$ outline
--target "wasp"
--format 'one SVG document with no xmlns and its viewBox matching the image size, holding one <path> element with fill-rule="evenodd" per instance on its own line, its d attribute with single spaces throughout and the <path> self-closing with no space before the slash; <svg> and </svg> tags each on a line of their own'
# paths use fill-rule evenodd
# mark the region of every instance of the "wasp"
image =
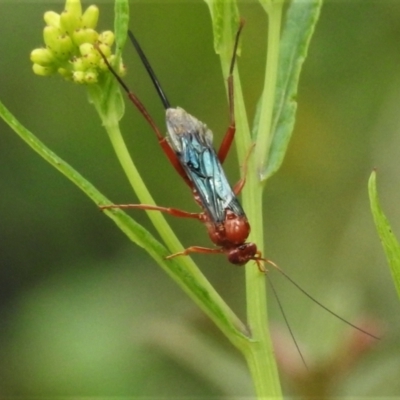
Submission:
<svg viewBox="0 0 400 400">
<path fill-rule="evenodd" d="M 245 213 L 237 197 L 245 184 L 245 176 L 232 188 L 229 183 L 224 172 L 222 165 L 231 147 L 236 131 L 234 111 L 234 95 L 233 72 L 240 35 L 245 21 L 241 19 L 235 38 L 228 79 L 228 90 L 230 117 L 230 123 L 217 153 L 213 146 L 213 134 L 207 125 L 179 107 L 171 107 L 170 103 L 141 46 L 131 31 L 127 33 L 149 75 L 164 107 L 166 115 L 167 136 L 163 136 L 160 130 L 140 100 L 129 88 L 112 67 L 104 55 L 99 51 L 109 69 L 125 91 L 132 102 L 150 125 L 155 134 L 162 149 L 177 172 L 183 179 L 189 187 L 196 202 L 203 211 L 199 213 L 193 213 L 174 208 L 143 204 L 102 205 L 101 209 L 118 208 L 131 208 L 160 211 L 177 217 L 197 219 L 205 225 L 210 239 L 218 247 L 212 248 L 196 246 L 191 246 L 180 252 L 171 255 L 166 258 L 193 253 L 225 253 L 230 263 L 237 265 L 243 265 L 252 260 L 256 261 L 258 265 L 263 259 L 255 243 L 246 241 L 250 233 L 250 225 Z M 242 170 L 246 171 L 247 157 Z"/>
</svg>

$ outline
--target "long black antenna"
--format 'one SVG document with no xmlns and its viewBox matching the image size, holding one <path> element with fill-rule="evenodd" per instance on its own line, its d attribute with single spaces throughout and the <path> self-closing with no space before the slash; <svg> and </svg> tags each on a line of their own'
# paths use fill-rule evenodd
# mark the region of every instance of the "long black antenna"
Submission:
<svg viewBox="0 0 400 400">
<path fill-rule="evenodd" d="M 158 94 L 162 102 L 165 109 L 171 108 L 170 103 L 157 78 L 147 58 L 137 40 L 130 29 L 128 32 L 129 37 L 139 56 L 149 75 Z"/>
<path fill-rule="evenodd" d="M 281 313 L 284 319 L 286 325 L 289 331 L 291 337 L 294 343 L 298 353 L 299 354 L 302 361 L 308 371 L 308 367 L 304 357 L 301 351 L 292 329 L 290 325 L 287 317 L 284 311 L 282 304 L 280 300 L 273 284 L 268 274 L 265 274 L 268 282 L 270 286 L 271 287 L 275 298 L 279 307 Z"/>
<path fill-rule="evenodd" d="M 273 262 L 269 260 L 267 260 L 269 264 L 273 266 L 300 291 L 305 295 L 311 300 L 318 305 L 323 309 L 340 320 L 346 324 L 359 331 L 379 341 L 381 338 L 355 325 L 342 317 L 327 307 L 317 300 L 312 296 L 304 289 L 297 283 L 285 272 Z M 266 273 L 266 271 L 263 272 Z"/>
</svg>

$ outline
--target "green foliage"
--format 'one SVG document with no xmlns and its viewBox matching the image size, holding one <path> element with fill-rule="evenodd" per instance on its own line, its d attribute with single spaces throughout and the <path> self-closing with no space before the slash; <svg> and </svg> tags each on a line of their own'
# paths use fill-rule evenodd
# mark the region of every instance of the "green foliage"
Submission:
<svg viewBox="0 0 400 400">
<path fill-rule="evenodd" d="M 214 49 L 217 54 L 227 53 L 229 58 L 231 57 L 233 38 L 237 30 L 239 22 L 239 10 L 235 1 L 213 0 L 205 0 L 209 8 L 212 20 L 213 33 L 214 39 Z"/>
<path fill-rule="evenodd" d="M 260 178 L 265 179 L 273 174 L 281 165 L 293 128 L 296 110 L 296 97 L 300 70 L 307 52 L 308 44 L 318 16 L 321 2 L 292 2 L 288 10 L 280 41 L 280 15 L 282 8 L 282 1 L 262 1 L 263 6 L 269 14 L 273 34 L 268 36 L 276 42 L 268 45 L 269 52 L 265 87 L 262 97 L 264 104 L 259 106 L 253 131 L 263 132 L 257 136 L 257 148 L 265 152 L 265 157 L 257 156 L 257 166 L 251 165 L 247 186 L 243 195 L 246 210 L 251 219 L 255 240 L 261 247 L 264 240 L 258 228 L 263 228 L 261 198 L 258 179 L 254 179 L 256 170 Z M 264 278 L 253 264 L 246 267 L 247 286 L 248 320 L 245 325 L 236 316 L 188 257 L 166 262 L 164 256 L 182 248 L 161 216 L 155 213 L 149 214 L 168 250 L 138 224 L 120 210 L 105 212 L 131 240 L 145 249 L 204 311 L 247 358 L 259 397 L 270 395 L 279 395 L 279 385 L 270 345 L 267 341 Z M 149 203 L 153 201 L 128 153 L 117 124 L 124 112 L 122 97 L 113 78 L 109 76 L 89 89 L 89 95 L 99 114 L 120 162 L 140 201 Z M 208 0 L 213 20 L 215 50 L 220 53 L 223 72 L 225 78 L 231 55 L 232 41 L 237 26 L 238 14 L 235 2 Z M 109 200 L 101 194 L 87 181 L 21 126 L 2 105 L 0 111 L 3 118 L 21 137 L 55 167 L 62 172 L 98 205 L 110 204 Z M 240 82 L 239 73 L 235 70 L 235 86 L 239 152 L 243 157 L 248 151 L 251 142 Z M 115 23 L 117 58 L 125 42 L 129 15 L 128 2 L 117 0 Z M 266 146 L 261 146 L 261 139 L 267 137 Z M 252 329 L 252 337 L 247 330 L 247 323 Z M 251 197 L 256 198 L 257 204 L 251 204 Z M 261 120 L 261 115 L 267 116 L 267 120 Z"/>
<path fill-rule="evenodd" d="M 314 0 L 310 1 L 296 0 L 291 2 L 286 15 L 279 48 L 279 60 L 277 69 L 276 88 L 272 123 L 270 144 L 267 152 L 263 170 L 260 171 L 261 179 L 267 179 L 273 175 L 280 167 L 283 161 L 294 127 L 296 116 L 297 104 L 296 99 L 301 70 L 307 55 L 309 44 L 317 22 L 322 4 L 322 0 Z M 262 97 L 258 103 L 257 111 L 252 132 L 258 132 L 262 101 Z"/>
<path fill-rule="evenodd" d="M 170 261 L 164 260 L 167 252 L 148 232 L 120 210 L 113 209 L 104 211 L 132 241 L 144 248 L 158 263 L 209 316 L 225 334 L 229 340 L 241 350 L 246 358 L 255 383 L 257 395 L 261 398 L 271 395 L 280 396 L 279 382 L 275 364 L 273 360 L 270 340 L 266 328 L 267 320 L 264 277 L 254 265 L 247 274 L 249 321 L 252 331 L 250 336 L 245 324 L 240 321 L 198 269 L 186 256 Z M 45 19 L 52 24 L 46 29 L 45 39 L 47 46 L 54 53 L 48 55 L 45 50 L 33 54 L 34 62 L 52 66 L 52 60 L 60 59 L 59 54 L 63 54 L 63 66 L 51 67 L 54 71 L 61 69 L 67 72 L 69 57 L 73 57 L 73 65 L 98 62 L 102 61 L 93 44 L 101 35 L 92 35 L 92 28 L 97 24 L 98 14 L 93 7 L 88 9 L 83 16 L 79 1 L 71 4 L 67 0 L 66 11 L 59 16 L 51 11 Z M 129 154 L 119 129 L 118 122 L 124 113 L 124 106 L 116 81 L 110 76 L 97 78 L 97 74 L 94 79 L 88 79 L 95 83 L 88 87 L 90 102 L 94 105 L 108 134 L 117 156 L 134 190 L 142 203 L 155 204 L 137 170 Z M 91 184 L 41 142 L 18 122 L 2 104 L 0 110 L 3 118 L 25 142 L 29 144 L 34 150 L 75 184 L 98 205 L 106 205 L 110 202 Z M 217 1 L 207 1 L 213 21 L 215 51 L 220 54 L 223 73 L 226 79 L 232 54 L 233 41 L 238 25 L 238 10 L 235 2 Z M 279 31 L 282 2 L 275 2 L 264 6 L 270 17 L 273 33 L 269 42 L 274 53 L 267 63 L 267 82 L 276 84 L 276 69 L 279 51 Z M 117 63 L 126 38 L 129 15 L 128 1 L 118 0 L 115 7 L 115 26 L 117 49 Z M 235 71 L 235 100 L 238 126 L 246 143 L 250 139 L 243 96 L 241 92 L 239 74 Z M 173 232 L 159 213 L 149 213 L 156 228 L 171 252 L 179 251 L 181 247 Z M 280 67 L 286 70 L 291 69 L 284 76 L 299 78 L 300 63 L 296 62 L 296 68 L 286 61 Z M 262 208 L 259 200 L 254 206 L 249 205 L 248 211 L 250 219 Z M 310 37 L 315 19 L 310 22 L 302 23 L 300 31 L 304 30 Z M 249 178 L 245 193 L 252 193 L 258 186 L 254 179 Z M 79 44 L 79 51 L 82 56 L 82 62 L 76 63 L 78 50 L 72 50 L 72 40 Z M 296 25 L 298 17 L 290 15 L 289 23 L 285 29 L 293 30 L 291 23 Z M 271 96 L 262 108 L 268 106 L 267 115 L 272 116 Z M 304 56 L 306 45 L 303 44 L 295 57 Z M 275 89 L 273 87 L 263 93 L 263 97 L 273 94 Z M 289 90 L 287 95 L 278 94 L 285 99 L 289 96 L 293 96 L 293 90 Z M 248 202 L 248 195 L 244 194 L 244 203 Z M 85 19 L 89 27 L 81 26 Z M 85 77 L 79 80 L 87 82 L 87 71 Z M 291 35 L 284 31 L 284 38 Z M 102 49 L 106 54 L 111 53 L 106 49 Z M 76 71 L 68 76 L 77 76 Z M 263 131 L 269 131 L 269 126 Z M 70 43 L 65 44 L 67 38 Z"/>
<path fill-rule="evenodd" d="M 374 170 L 370 177 L 368 187 L 371 210 L 377 231 L 381 241 L 392 275 L 393 281 L 400 299 L 400 246 L 398 240 L 394 234 L 387 218 L 383 212 L 379 201 L 376 184 L 376 173 Z"/>
</svg>

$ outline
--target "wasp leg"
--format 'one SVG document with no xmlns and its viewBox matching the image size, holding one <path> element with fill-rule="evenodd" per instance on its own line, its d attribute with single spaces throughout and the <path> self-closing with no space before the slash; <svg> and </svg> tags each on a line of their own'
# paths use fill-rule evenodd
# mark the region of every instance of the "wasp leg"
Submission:
<svg viewBox="0 0 400 400">
<path fill-rule="evenodd" d="M 191 253 L 215 254 L 218 253 L 225 253 L 224 249 L 218 248 L 209 248 L 197 246 L 191 246 L 180 252 L 175 253 L 170 255 L 166 257 L 166 259 L 170 259 L 179 256 L 185 256 Z"/>
<path fill-rule="evenodd" d="M 203 213 L 193 213 L 174 208 L 164 207 L 154 205 L 138 204 L 121 204 L 117 205 L 108 205 L 100 206 L 100 210 L 115 209 L 135 209 L 150 210 L 163 212 L 177 217 L 186 218 L 190 218 L 195 219 L 202 220 L 204 215 Z"/>
</svg>

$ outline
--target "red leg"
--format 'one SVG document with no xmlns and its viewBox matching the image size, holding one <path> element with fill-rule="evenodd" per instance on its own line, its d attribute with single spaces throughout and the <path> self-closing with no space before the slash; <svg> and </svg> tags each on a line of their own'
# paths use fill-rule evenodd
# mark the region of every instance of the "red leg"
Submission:
<svg viewBox="0 0 400 400">
<path fill-rule="evenodd" d="M 240 193 L 244 186 L 246 182 L 247 171 L 248 167 L 248 161 L 252 151 L 256 144 L 252 144 L 245 158 L 242 168 L 242 178 L 235 184 L 233 188 L 233 192 L 237 195 Z"/>
<path fill-rule="evenodd" d="M 218 158 L 222 165 L 231 147 L 234 137 L 236 131 L 236 127 L 234 119 L 232 120 L 225 134 L 222 142 L 218 151 Z"/>
<path fill-rule="evenodd" d="M 176 217 L 187 218 L 202 220 L 204 215 L 203 213 L 192 213 L 188 212 L 178 209 L 158 206 L 154 205 L 140 204 L 123 204 L 119 205 L 110 205 L 100 206 L 100 210 L 111 209 L 134 209 L 151 210 L 163 212 L 167 213 Z"/>
<path fill-rule="evenodd" d="M 225 253 L 224 249 L 220 248 L 208 248 L 197 246 L 191 246 L 180 252 L 175 253 L 166 257 L 166 259 L 170 259 L 179 256 L 184 256 L 189 254 L 190 253 L 203 253 L 208 254 Z"/>
<path fill-rule="evenodd" d="M 229 106 L 230 124 L 226 132 L 222 142 L 218 151 L 218 157 L 222 165 L 229 151 L 233 141 L 236 130 L 235 118 L 234 109 L 234 94 L 233 71 L 235 63 L 237 50 L 241 31 L 244 25 L 244 20 L 241 18 L 239 27 L 236 35 L 233 52 L 231 63 L 229 71 L 229 75 L 227 80 L 228 86 L 228 98 Z"/>
<path fill-rule="evenodd" d="M 148 122 L 151 127 L 155 133 L 158 141 L 162 149 L 172 165 L 181 177 L 183 178 L 190 188 L 194 188 L 191 182 L 188 178 L 179 161 L 176 155 L 169 145 L 166 138 L 162 135 L 158 127 L 151 116 L 137 96 L 127 88 L 127 93 L 129 98 L 139 111 L 144 117 Z"/>
</svg>

